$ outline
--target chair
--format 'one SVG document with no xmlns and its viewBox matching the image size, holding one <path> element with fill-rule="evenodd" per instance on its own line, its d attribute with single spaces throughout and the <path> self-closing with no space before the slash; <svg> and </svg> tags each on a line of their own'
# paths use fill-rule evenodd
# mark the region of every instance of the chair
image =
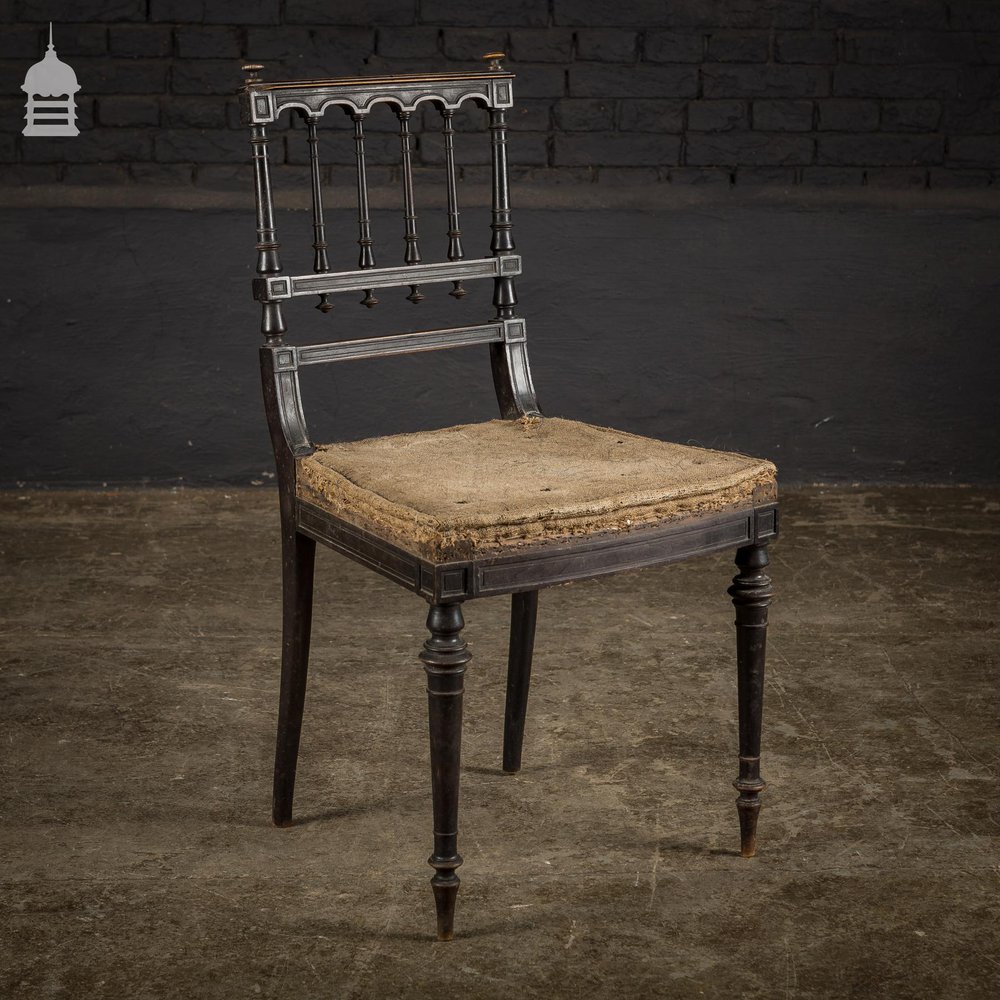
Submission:
<svg viewBox="0 0 1000 1000">
<path fill-rule="evenodd" d="M 261 371 L 266 414 L 276 460 L 282 533 L 283 609 L 282 665 L 273 796 L 273 822 L 290 825 L 309 653 L 315 547 L 319 541 L 426 598 L 428 636 L 419 655 L 427 676 L 433 811 L 432 887 L 436 905 L 438 939 L 452 939 L 460 857 L 457 838 L 463 678 L 471 656 L 462 637 L 464 600 L 511 594 L 510 633 L 502 769 L 519 771 L 540 588 L 734 548 L 738 572 L 729 589 L 736 615 L 739 738 L 738 809 L 743 857 L 755 854 L 761 778 L 759 755 L 767 609 L 772 597 L 766 547 L 779 528 L 774 465 L 746 456 L 664 442 L 540 413 L 528 363 L 525 320 L 516 314 L 515 282 L 522 268 L 512 235 L 507 152 L 507 111 L 512 105 L 513 74 L 501 68 L 502 54 L 491 53 L 484 71 L 265 83 L 252 74 L 241 93 L 242 117 L 250 129 L 257 216 L 257 275 L 252 287 L 262 309 Z M 487 344 L 501 419 L 429 431 L 315 445 L 309 436 L 300 394 L 299 371 L 306 366 Z M 474 325 L 304 346 L 287 344 L 283 308 L 292 298 L 319 296 L 317 308 L 326 313 L 340 293 L 363 293 L 362 304 L 372 309 L 388 289 L 409 288 L 408 300 L 419 303 L 429 285 L 450 283 L 457 299 L 475 279 L 492 279 L 495 318 Z M 286 274 L 282 269 L 275 229 L 266 129 L 286 111 L 302 115 L 310 156 L 313 234 L 313 274 Z M 317 139 L 320 118 L 332 107 L 348 113 L 354 128 L 360 251 L 357 271 L 335 272 L 328 264 Z M 368 198 L 364 127 L 368 113 L 383 102 L 398 116 L 405 229 L 403 266 L 375 266 Z M 491 257 L 465 259 L 457 198 L 453 115 L 466 100 L 487 109 L 492 165 Z M 447 260 L 423 263 L 414 204 L 411 121 L 428 101 L 441 114 L 447 194 Z"/>
</svg>

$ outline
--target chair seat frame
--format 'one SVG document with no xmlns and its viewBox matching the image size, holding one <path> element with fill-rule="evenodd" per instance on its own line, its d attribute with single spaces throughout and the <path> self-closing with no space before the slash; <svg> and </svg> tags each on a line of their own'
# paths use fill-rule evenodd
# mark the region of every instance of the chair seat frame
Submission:
<svg viewBox="0 0 1000 1000">
<path fill-rule="evenodd" d="M 777 536 L 777 503 L 725 514 L 681 518 L 664 525 L 633 530 L 625 534 L 610 532 L 536 544 L 461 561 L 430 562 L 302 498 L 296 498 L 296 529 L 434 603 L 504 595 L 673 562 L 743 546 L 763 544 Z"/>
<path fill-rule="evenodd" d="M 297 460 L 313 452 L 299 389 L 298 370 L 306 365 L 465 346 L 488 346 L 500 417 L 541 416 L 528 363 L 525 320 L 515 314 L 514 278 L 522 272 L 512 235 L 507 158 L 507 111 L 513 103 L 513 74 L 501 69 L 498 54 L 491 54 L 489 71 L 269 83 L 250 77 L 241 93 L 241 114 L 250 131 L 257 214 L 257 275 L 252 290 L 262 309 L 260 362 L 265 411 L 276 461 L 282 534 L 283 641 L 272 817 L 278 826 L 290 825 L 308 667 L 316 543 L 321 543 L 423 597 L 428 603 L 428 638 L 418 656 L 426 671 L 434 822 L 433 879 L 438 939 L 452 939 L 461 859 L 457 844 L 463 680 L 471 655 L 462 637 L 462 603 L 475 598 L 511 594 L 511 620 L 502 768 L 512 774 L 520 769 L 540 589 L 735 548 L 738 571 L 729 589 L 736 613 L 739 751 L 736 787 L 743 857 L 755 855 L 759 797 L 765 786 L 760 774 L 760 744 L 767 615 L 772 593 L 766 546 L 778 533 L 778 504 L 771 499 L 742 508 L 682 517 L 657 525 L 488 550 L 461 561 L 431 561 L 297 495 Z M 319 294 L 322 312 L 332 310 L 331 295 L 363 289 L 365 306 L 378 305 L 374 290 L 409 285 L 414 304 L 423 298 L 419 285 L 451 281 L 455 298 L 463 296 L 463 280 L 492 279 L 495 320 L 474 326 L 298 347 L 286 343 L 282 305 L 299 296 Z M 276 236 L 267 149 L 269 127 L 285 110 L 300 114 L 307 125 L 313 193 L 314 274 L 296 276 L 283 273 Z M 357 272 L 329 271 L 317 149 L 317 124 L 329 108 L 340 108 L 352 118 L 357 162 L 360 254 Z M 376 268 L 368 207 L 363 123 L 373 107 L 384 102 L 396 110 L 400 123 L 407 251 L 403 267 Z M 492 168 L 491 257 L 466 261 L 461 244 L 451 115 L 467 100 L 488 109 Z M 413 197 L 409 117 L 426 101 L 439 108 L 444 124 L 448 194 L 448 262 L 421 262 Z"/>
</svg>

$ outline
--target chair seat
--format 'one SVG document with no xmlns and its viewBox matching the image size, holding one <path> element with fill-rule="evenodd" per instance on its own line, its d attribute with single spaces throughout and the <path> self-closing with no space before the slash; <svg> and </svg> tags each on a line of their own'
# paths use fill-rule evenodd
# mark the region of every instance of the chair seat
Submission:
<svg viewBox="0 0 1000 1000">
<path fill-rule="evenodd" d="M 516 420 L 498 420 L 319 446 L 314 453 L 298 460 L 297 490 L 299 497 L 360 528 L 433 562 L 462 560 L 515 547 L 560 542 L 576 536 L 637 530 L 676 519 L 748 508 L 776 499 L 776 470 L 771 462 L 743 455 L 666 442 L 557 417 L 528 417 Z"/>
</svg>

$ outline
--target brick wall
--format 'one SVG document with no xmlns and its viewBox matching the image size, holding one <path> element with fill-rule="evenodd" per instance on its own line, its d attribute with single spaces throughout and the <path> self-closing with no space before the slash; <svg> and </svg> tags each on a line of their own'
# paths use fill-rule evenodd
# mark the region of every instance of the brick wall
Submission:
<svg viewBox="0 0 1000 1000">
<path fill-rule="evenodd" d="M 245 184 L 247 149 L 229 94 L 240 84 L 240 59 L 266 62 L 265 78 L 472 68 L 485 50 L 504 49 L 518 76 L 515 159 L 534 179 L 608 184 L 687 183 L 940 187 L 1000 185 L 1000 0 L 553 0 L 507 0 L 499 4 L 449 0 L 0 0 L 0 111 L 0 176 L 6 183 L 161 184 L 219 187 Z M 56 48 L 80 78 L 78 139 L 24 138 L 22 80 L 28 66 L 42 56 L 47 19 L 55 21 Z M 391 178 L 398 146 L 388 136 L 370 145 L 377 181 Z M 303 171 L 303 144 L 280 139 L 271 148 L 287 172 Z M 419 142 L 418 164 L 438 164 L 441 144 L 429 135 Z M 341 154 L 330 144 L 333 171 Z M 467 179 L 486 168 L 472 163 Z"/>
</svg>

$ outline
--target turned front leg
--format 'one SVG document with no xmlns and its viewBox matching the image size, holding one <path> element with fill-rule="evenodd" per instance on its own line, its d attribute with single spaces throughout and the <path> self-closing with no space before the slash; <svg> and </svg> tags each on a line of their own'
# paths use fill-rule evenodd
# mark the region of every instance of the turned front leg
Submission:
<svg viewBox="0 0 1000 1000">
<path fill-rule="evenodd" d="M 733 783 L 739 794 L 736 804 L 740 823 L 742 857 L 751 858 L 756 852 L 756 833 L 760 802 L 759 796 L 766 786 L 760 775 L 760 745 L 768 607 L 773 597 L 770 578 L 765 574 L 768 561 L 766 543 L 739 548 L 735 560 L 740 572 L 734 578 L 729 590 L 736 612 L 739 730 L 739 776 Z"/>
<path fill-rule="evenodd" d="M 458 815 L 463 683 L 466 666 L 472 656 L 460 635 L 464 622 L 460 603 L 431 605 L 426 625 L 431 634 L 420 655 L 427 677 L 434 830 L 434 850 L 428 862 L 436 871 L 431 881 L 437 910 L 437 934 L 439 940 L 452 940 L 454 931 L 454 911 L 460 881 L 456 871 L 463 861 L 457 849 Z"/>
</svg>

